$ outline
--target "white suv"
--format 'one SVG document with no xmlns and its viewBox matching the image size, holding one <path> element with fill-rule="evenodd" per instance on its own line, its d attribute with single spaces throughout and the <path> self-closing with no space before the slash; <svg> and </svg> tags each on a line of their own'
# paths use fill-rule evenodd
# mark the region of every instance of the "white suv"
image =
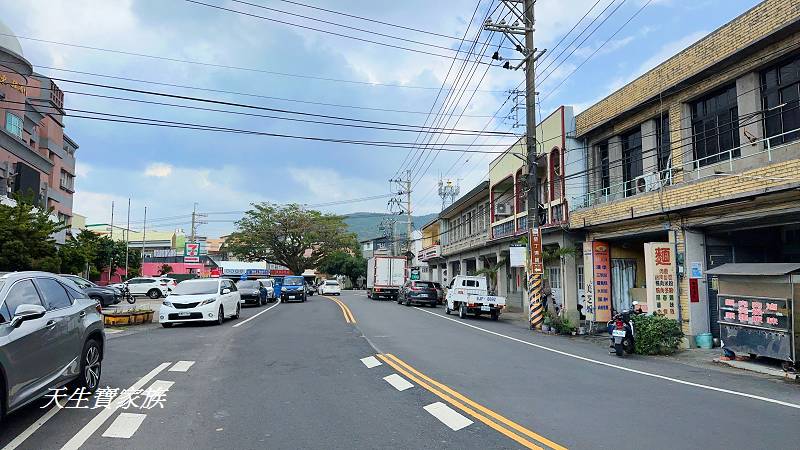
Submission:
<svg viewBox="0 0 800 450">
<path fill-rule="evenodd" d="M 322 295 L 341 295 L 341 286 L 337 280 L 327 280 L 319 286 L 319 293 Z"/>
<path fill-rule="evenodd" d="M 125 281 L 132 296 L 138 296 L 145 295 L 152 299 L 157 299 L 165 296 L 168 291 L 168 283 L 163 279 L 152 277 L 136 277 Z"/>
</svg>

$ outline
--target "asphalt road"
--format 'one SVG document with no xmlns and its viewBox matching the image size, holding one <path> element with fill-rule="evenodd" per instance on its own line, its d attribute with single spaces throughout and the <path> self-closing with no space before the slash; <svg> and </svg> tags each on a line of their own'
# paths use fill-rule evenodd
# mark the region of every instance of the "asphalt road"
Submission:
<svg viewBox="0 0 800 450">
<path fill-rule="evenodd" d="M 566 338 L 536 335 L 505 321 L 446 316 L 442 308 L 417 308 L 370 300 L 361 293 L 347 292 L 334 300 L 314 295 L 309 302 L 245 308 L 241 318 L 218 326 L 153 327 L 109 335 L 101 385 L 116 388 L 168 387 L 162 407 L 142 408 L 143 396 L 135 406 L 89 409 L 43 409 L 47 398 L 10 416 L 0 430 L 0 450 L 14 442 L 21 449 L 80 448 L 202 449 L 321 448 L 588 448 L 630 449 L 723 448 L 798 448 L 800 436 L 800 386 L 741 374 L 687 366 L 666 358 L 615 358 L 593 344 Z"/>
</svg>

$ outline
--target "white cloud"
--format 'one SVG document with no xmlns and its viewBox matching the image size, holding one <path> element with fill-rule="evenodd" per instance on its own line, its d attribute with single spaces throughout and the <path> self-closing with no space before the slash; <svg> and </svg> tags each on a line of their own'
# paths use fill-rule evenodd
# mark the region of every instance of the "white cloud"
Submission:
<svg viewBox="0 0 800 450">
<path fill-rule="evenodd" d="M 172 174 L 174 168 L 170 165 L 165 163 L 152 163 L 146 167 L 145 172 L 145 176 L 152 177 L 167 177 Z"/>
<path fill-rule="evenodd" d="M 93 170 L 92 166 L 80 160 L 76 160 L 75 169 L 75 175 L 79 177 L 87 177 L 92 170 Z"/>
</svg>

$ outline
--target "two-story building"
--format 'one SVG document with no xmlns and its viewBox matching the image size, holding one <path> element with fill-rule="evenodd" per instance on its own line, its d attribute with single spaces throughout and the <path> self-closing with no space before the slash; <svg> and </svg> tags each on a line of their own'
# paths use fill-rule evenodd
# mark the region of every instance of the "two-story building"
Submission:
<svg viewBox="0 0 800 450">
<path fill-rule="evenodd" d="M 45 208 L 52 208 L 54 216 L 67 225 L 71 224 L 75 171 L 75 155 L 78 145 L 64 133 L 63 92 L 52 80 L 35 72 L 30 62 L 24 57 L 21 45 L 8 27 L 0 22 L 0 196 L 23 195 Z M 59 244 L 64 242 L 66 232 L 62 232 L 54 237 Z"/>
<path fill-rule="evenodd" d="M 582 260 L 578 248 L 583 239 L 583 233 L 570 232 L 567 228 L 569 221 L 569 199 L 583 195 L 586 189 L 585 174 L 586 161 L 583 156 L 582 145 L 574 136 L 575 122 L 572 106 L 561 106 L 539 121 L 536 128 L 538 202 L 537 215 L 547 256 L 545 260 L 545 277 L 555 302 L 570 310 L 577 310 L 578 299 L 582 293 Z M 487 244 L 497 254 L 502 255 L 501 262 L 505 261 L 498 276 L 504 288 L 501 292 L 508 297 L 508 303 L 514 308 L 527 309 L 526 290 L 526 271 L 524 266 L 512 267 L 508 259 L 509 247 L 526 241 L 528 228 L 527 175 L 527 141 L 524 137 L 490 163 L 489 172 L 490 194 L 490 233 Z"/>
<path fill-rule="evenodd" d="M 726 262 L 800 262 L 800 97 L 800 11 L 795 0 L 765 0 L 576 116 L 576 136 L 584 141 L 589 191 L 570 200 L 569 227 L 586 232 L 585 259 L 594 270 L 587 274 L 588 308 L 610 303 L 611 309 L 626 309 L 635 299 L 645 299 L 648 305 L 679 319 L 688 338 L 704 333 L 718 334 L 715 280 L 704 272 Z"/>
</svg>

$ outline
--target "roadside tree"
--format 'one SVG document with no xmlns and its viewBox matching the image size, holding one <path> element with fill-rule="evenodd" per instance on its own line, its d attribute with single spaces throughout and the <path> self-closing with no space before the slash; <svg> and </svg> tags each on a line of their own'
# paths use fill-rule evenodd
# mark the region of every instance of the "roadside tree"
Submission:
<svg viewBox="0 0 800 450">
<path fill-rule="evenodd" d="M 349 233 L 342 217 L 304 208 L 297 204 L 280 205 L 269 203 L 258 203 L 245 213 L 244 217 L 236 223 L 237 229 L 226 241 L 226 249 L 246 261 L 263 261 L 284 266 L 296 274 L 300 274 L 305 270 L 319 267 L 320 263 L 331 255 L 338 252 L 358 252 L 358 246 L 355 234 Z"/>
<path fill-rule="evenodd" d="M 367 270 L 367 261 L 359 254 L 352 254 L 348 252 L 335 252 L 321 262 L 317 267 L 318 271 L 331 275 L 342 275 L 347 276 L 354 284 L 359 277 L 365 277 Z"/>
<path fill-rule="evenodd" d="M 162 276 L 166 275 L 172 272 L 173 271 L 173 267 L 171 265 L 167 264 L 162 264 L 160 268 L 159 269 L 159 275 Z"/>
<path fill-rule="evenodd" d="M 51 211 L 44 210 L 23 199 L 17 199 L 15 205 L 0 204 L 0 270 L 5 271 L 37 270 L 58 271 L 60 267 L 60 260 L 56 244 L 53 235 L 65 229 L 67 225 L 55 221 L 51 216 Z"/>
</svg>

